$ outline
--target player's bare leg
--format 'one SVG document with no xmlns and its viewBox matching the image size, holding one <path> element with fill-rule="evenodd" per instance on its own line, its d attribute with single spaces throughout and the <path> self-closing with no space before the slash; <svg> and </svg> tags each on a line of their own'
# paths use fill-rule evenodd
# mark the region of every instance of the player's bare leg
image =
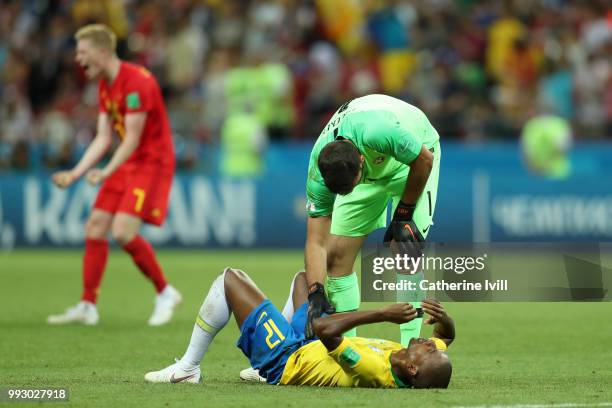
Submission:
<svg viewBox="0 0 612 408">
<path fill-rule="evenodd" d="M 290 286 L 289 294 L 282 312 L 282 314 L 287 321 L 291 322 L 295 311 L 302 305 L 308 301 L 308 285 L 305 271 L 301 270 L 295 274 Z M 239 378 L 245 381 L 262 382 L 266 382 L 266 379 L 259 375 L 259 370 L 249 367 L 240 371 Z"/>
<path fill-rule="evenodd" d="M 62 314 L 48 316 L 47 323 L 53 324 L 82 323 L 88 325 L 94 325 L 98 323 L 99 318 L 96 306 L 97 296 L 105 268 L 108 256 L 109 248 L 107 237 L 112 225 L 113 214 L 99 209 L 94 209 L 91 213 L 85 227 L 85 248 L 83 260 L 83 268 L 82 272 L 83 280 L 83 290 L 81 301 L 75 306 L 69 308 Z"/>
<path fill-rule="evenodd" d="M 308 300 L 308 286 L 306 278 L 305 271 L 301 270 L 294 275 L 289 288 L 289 294 L 282 311 L 282 314 L 288 322 L 291 322 L 295 310 Z"/>
<path fill-rule="evenodd" d="M 85 226 L 85 235 L 86 239 L 95 239 L 106 240 L 111 227 L 113 218 L 113 214 L 109 212 L 100 209 L 94 208 L 89 217 Z"/>
<path fill-rule="evenodd" d="M 149 382 L 166 383 L 176 383 L 181 382 L 196 383 L 201 380 L 200 364 L 211 343 L 216 335 L 228 322 L 233 311 L 237 323 L 240 328 L 251 312 L 265 300 L 265 296 L 257 287 L 247 274 L 239 270 L 227 268 L 213 282 L 197 316 L 188 348 L 182 358 L 175 363 L 159 371 L 150 372 L 145 375 L 145 380 Z"/>
<path fill-rule="evenodd" d="M 354 311 L 358 309 L 360 304 L 360 296 L 357 276 L 353 269 L 356 258 L 367 236 L 354 237 L 335 235 L 331 234 L 329 238 L 327 252 L 327 268 L 328 272 L 327 291 L 330 301 L 335 307 L 337 312 L 343 312 Z M 356 328 L 344 334 L 347 336 L 356 336 Z"/>
<path fill-rule="evenodd" d="M 231 268 L 227 268 L 225 272 L 225 288 L 227 301 L 235 317 L 238 327 L 241 327 L 244 321 L 254 309 L 262 303 L 266 298 L 262 291 L 258 288 L 251 278 L 243 271 Z"/>
<path fill-rule="evenodd" d="M 295 275 L 292 285 L 291 299 L 293 303 L 294 311 L 298 308 L 303 304 L 308 301 L 308 286 L 307 281 L 306 272 L 302 270 Z M 292 321 L 289 318 L 288 321 Z"/>
<path fill-rule="evenodd" d="M 155 286 L 158 295 L 155 300 L 155 308 L 148 322 L 149 325 L 154 326 L 162 325 L 170 321 L 176 307 L 181 303 L 182 299 L 181 295 L 175 288 L 168 284 L 156 257 L 153 247 L 143 238 L 139 234 L 143 222 L 140 218 L 130 214 L 119 212 L 114 216 L 111 228 L 112 236 L 131 257 L 138 268 Z"/>
<path fill-rule="evenodd" d="M 143 223 L 140 218 L 130 214 L 118 212 L 115 216 L 112 223 L 112 236 L 115 241 L 122 246 L 126 245 L 134 239 L 139 233 Z"/>
</svg>

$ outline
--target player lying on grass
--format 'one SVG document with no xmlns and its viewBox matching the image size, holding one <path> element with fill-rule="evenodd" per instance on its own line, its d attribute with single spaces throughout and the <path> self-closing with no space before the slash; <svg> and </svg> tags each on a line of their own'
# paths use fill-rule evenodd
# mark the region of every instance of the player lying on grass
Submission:
<svg viewBox="0 0 612 408">
<path fill-rule="evenodd" d="M 228 322 L 232 312 L 241 331 L 237 345 L 269 384 L 387 388 L 447 388 L 453 370 L 445 350 L 455 337 L 454 322 L 437 300 L 424 300 L 421 307 L 429 317 L 425 323 L 435 324 L 432 339 L 414 338 L 406 349 L 392 341 L 354 337 L 345 337 L 341 334 L 357 326 L 381 322 L 406 323 L 417 317 L 417 310 L 407 303 L 399 303 L 377 310 L 340 313 L 315 319 L 313 324 L 317 339 L 305 340 L 304 329 L 308 313 L 306 273 L 300 272 L 295 276 L 290 297 L 296 311 L 289 322 L 258 288 L 244 271 L 227 268 L 213 283 L 198 314 L 189 345 L 184 356 L 163 370 L 146 373 L 145 381 L 157 383 L 201 382 L 200 364 L 214 337 Z"/>
</svg>

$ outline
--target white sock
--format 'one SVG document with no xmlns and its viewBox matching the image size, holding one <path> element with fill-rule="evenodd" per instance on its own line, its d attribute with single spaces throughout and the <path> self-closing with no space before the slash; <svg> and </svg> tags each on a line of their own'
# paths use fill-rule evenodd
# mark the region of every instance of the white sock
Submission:
<svg viewBox="0 0 612 408">
<path fill-rule="evenodd" d="M 295 280 L 297 276 L 300 272 L 299 272 L 295 274 L 291 284 L 288 298 L 282 311 L 282 314 L 289 323 L 291 323 L 295 310 L 294 309 L 293 298 L 293 294 L 294 290 Z"/>
<path fill-rule="evenodd" d="M 167 284 L 165 288 L 158 294 L 158 296 L 162 296 L 164 297 L 171 296 L 172 292 L 174 288 L 169 284 Z"/>
<path fill-rule="evenodd" d="M 212 284 L 210 289 L 199 311 L 188 347 L 184 355 L 179 362 L 179 366 L 186 371 L 190 371 L 198 367 L 215 335 L 228 323 L 231 315 L 231 310 L 226 299 L 224 286 L 225 270 Z"/>
</svg>

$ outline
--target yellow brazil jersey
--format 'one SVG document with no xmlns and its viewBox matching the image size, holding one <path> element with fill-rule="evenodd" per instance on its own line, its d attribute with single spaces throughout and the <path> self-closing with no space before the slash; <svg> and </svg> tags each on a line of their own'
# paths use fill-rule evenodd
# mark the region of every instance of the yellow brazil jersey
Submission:
<svg viewBox="0 0 612 408">
<path fill-rule="evenodd" d="M 300 348 L 289 357 L 279 384 L 284 385 L 298 385 L 377 388 L 397 388 L 405 385 L 395 377 L 391 369 L 390 357 L 391 353 L 402 348 L 400 344 L 391 341 L 356 337 L 349 338 L 345 337 L 339 347 L 330 353 L 320 341 L 314 341 Z M 438 340 L 436 343 L 440 349 L 444 343 Z"/>
</svg>

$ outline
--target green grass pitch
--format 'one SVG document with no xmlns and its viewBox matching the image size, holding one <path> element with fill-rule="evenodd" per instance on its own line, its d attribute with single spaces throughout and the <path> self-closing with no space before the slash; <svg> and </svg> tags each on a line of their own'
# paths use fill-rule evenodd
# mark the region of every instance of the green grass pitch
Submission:
<svg viewBox="0 0 612 408">
<path fill-rule="evenodd" d="M 236 266 L 248 272 L 277 305 L 283 306 L 292 274 L 302 265 L 302 253 L 298 251 L 160 251 L 159 258 L 172 283 L 183 293 L 184 302 L 171 324 L 160 328 L 146 327 L 146 321 L 152 309 L 154 293 L 150 284 L 142 278 L 127 256 L 117 250 L 112 251 L 99 299 L 100 324 L 96 327 L 71 326 L 51 327 L 45 324 L 46 315 L 60 311 L 77 301 L 80 293 L 81 252 L 77 251 L 48 250 L 44 251 L 24 250 L 0 254 L 0 387 L 69 387 L 70 401 L 52 406 L 172 407 L 183 406 L 233 407 L 239 406 L 278 407 L 414 407 L 581 403 L 594 405 L 612 401 L 612 303 L 459 303 L 445 305 L 457 322 L 457 340 L 449 351 L 455 369 L 449 390 L 402 390 L 322 389 L 307 387 L 282 387 L 240 382 L 238 373 L 248 362 L 235 346 L 238 332 L 233 321 L 216 339 L 203 363 L 203 385 L 154 385 L 143 382 L 143 373 L 169 365 L 185 351 L 197 311 L 212 280 L 226 266 Z M 399 332 L 396 326 L 383 324 L 360 329 L 360 335 L 398 340 Z"/>
</svg>

